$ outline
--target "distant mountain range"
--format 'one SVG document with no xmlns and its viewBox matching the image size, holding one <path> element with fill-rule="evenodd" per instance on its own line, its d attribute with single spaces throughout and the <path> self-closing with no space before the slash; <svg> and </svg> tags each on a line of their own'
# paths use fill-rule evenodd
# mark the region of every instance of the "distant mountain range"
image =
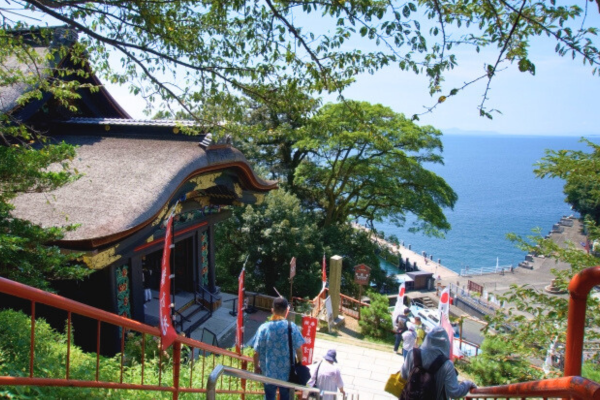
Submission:
<svg viewBox="0 0 600 400">
<path fill-rule="evenodd" d="M 581 137 L 596 137 L 600 136 L 600 133 L 584 132 L 555 133 L 533 133 L 529 134 L 517 133 L 504 133 L 493 131 L 464 130 L 456 128 L 450 128 L 448 129 L 439 129 L 446 135 L 453 135 L 476 136 L 558 136 Z"/>
</svg>

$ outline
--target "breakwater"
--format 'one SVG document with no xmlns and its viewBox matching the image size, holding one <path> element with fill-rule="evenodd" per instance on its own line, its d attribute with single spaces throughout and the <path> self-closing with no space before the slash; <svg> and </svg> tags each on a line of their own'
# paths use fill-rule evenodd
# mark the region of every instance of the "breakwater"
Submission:
<svg viewBox="0 0 600 400">
<path fill-rule="evenodd" d="M 391 243 L 384 239 L 376 236 L 370 229 L 362 225 L 354 223 L 352 225 L 354 229 L 361 230 L 367 233 L 371 241 L 375 243 L 381 248 L 386 250 L 393 255 L 397 256 L 401 259 L 401 263 L 405 266 L 407 270 L 418 270 L 432 273 L 434 277 L 442 279 L 449 279 L 459 276 L 456 272 L 444 266 L 439 262 L 434 260 L 430 254 L 428 258 L 426 253 L 419 254 L 404 246 Z"/>
</svg>

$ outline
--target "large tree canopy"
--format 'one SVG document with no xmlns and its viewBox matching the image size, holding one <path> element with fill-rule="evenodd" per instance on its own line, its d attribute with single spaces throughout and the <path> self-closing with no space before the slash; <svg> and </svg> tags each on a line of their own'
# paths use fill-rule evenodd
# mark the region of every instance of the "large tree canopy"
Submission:
<svg viewBox="0 0 600 400">
<path fill-rule="evenodd" d="M 189 111 L 209 97 L 235 105 L 229 94 L 235 91 L 269 99 L 269 93 L 252 90 L 255 84 L 278 84 L 282 82 L 295 82 L 316 91 L 339 91 L 352 82 L 354 76 L 362 72 L 372 73 L 384 66 L 393 65 L 403 70 L 426 74 L 430 80 L 430 93 L 440 93 L 436 104 L 458 93 L 463 87 L 447 88 L 443 86 L 445 72 L 459 66 L 455 51 L 458 46 L 469 46 L 474 52 L 486 47 L 491 48 L 483 73 L 465 82 L 483 79 L 490 81 L 507 63 L 515 63 L 521 71 L 534 73 L 536 67 L 529 54 L 529 41 L 536 36 L 550 36 L 555 40 L 557 54 L 583 58 L 595 74 L 600 61 L 595 43 L 596 27 L 586 25 L 586 16 L 596 10 L 587 10 L 593 3 L 585 0 L 558 5 L 554 1 L 506 0 L 470 1 L 428 0 L 401 2 L 379 0 L 367 1 L 292 1 L 270 0 L 260 1 L 124 0 L 14 0 L 0 10 L 4 30 L 24 27 L 28 21 L 39 23 L 14 10 L 16 5 L 41 13 L 44 20 L 61 23 L 79 31 L 96 67 L 113 81 L 130 84 L 134 92 L 142 91 L 150 99 L 161 97 L 178 102 L 181 107 Z M 489 115 L 485 108 L 487 89 L 479 108 L 482 115 Z M 116 67 L 113 52 L 121 56 L 120 65 Z"/>
<path fill-rule="evenodd" d="M 600 160 L 600 146 L 597 145 L 587 140 L 583 140 L 591 147 L 591 152 L 564 150 L 555 151 L 551 150 L 546 150 L 546 156 L 537 166 L 535 172 L 538 177 L 558 177 L 566 180 L 564 187 L 564 192 L 567 196 L 565 200 L 567 203 L 571 204 L 573 209 L 584 216 L 589 217 L 597 224 L 600 224 L 600 170 L 597 165 Z"/>
<path fill-rule="evenodd" d="M 354 283 L 353 266 L 364 263 L 372 267 L 372 281 L 380 288 L 386 280 L 386 274 L 380 267 L 375 251 L 375 246 L 368 238 L 364 232 L 354 230 L 348 225 L 337 225 L 322 229 L 318 228 L 317 223 L 320 219 L 320 215 L 302 208 L 299 199 L 282 189 L 267 194 L 264 204 L 236 209 L 232 218 L 220 223 L 216 228 L 218 283 L 224 290 L 235 291 L 237 287 L 237 277 L 246 257 L 247 261 L 246 289 L 275 295 L 274 286 L 281 294 L 289 294 L 289 264 L 292 257 L 296 257 L 297 273 L 294 279 L 294 292 L 296 296 L 305 296 L 314 297 L 321 289 L 321 263 L 323 256 L 339 255 L 343 257 L 342 292 L 349 295 L 356 295 L 359 287 Z"/>
<path fill-rule="evenodd" d="M 311 121 L 310 134 L 295 144 L 308 155 L 296 171 L 296 184 L 311 206 L 324 211 L 324 225 L 346 222 L 350 218 L 362 218 L 370 221 L 386 219 L 403 226 L 407 212 L 418 217 L 419 227 L 428 233 L 450 229 L 442 209 L 454 206 L 457 196 L 447 183 L 439 176 L 425 168 L 427 163 L 442 163 L 440 132 L 430 126 L 419 127 L 401 114 L 393 112 L 390 108 L 363 102 L 348 101 L 343 103 L 325 105 Z"/>
</svg>

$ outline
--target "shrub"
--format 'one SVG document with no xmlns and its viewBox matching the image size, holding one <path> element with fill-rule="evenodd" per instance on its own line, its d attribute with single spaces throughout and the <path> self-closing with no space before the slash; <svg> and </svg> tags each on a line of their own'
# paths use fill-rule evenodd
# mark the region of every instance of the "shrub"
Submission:
<svg viewBox="0 0 600 400">
<path fill-rule="evenodd" d="M 11 310 L 0 311 L 0 376 L 29 377 L 30 334 L 31 330 L 30 317 L 22 313 Z M 172 399 L 171 393 L 153 391 L 58 387 L 7 386 L 0 388 L 0 398 L 94 399 Z M 36 319 L 35 330 L 34 367 L 34 376 L 48 378 L 66 378 L 67 335 L 55 331 L 44 319 Z M 139 384 L 141 380 L 141 336 L 132 333 L 127 335 L 123 373 L 123 383 Z M 95 380 L 96 370 L 96 353 L 84 353 L 79 347 L 71 344 L 70 351 L 70 379 L 79 380 Z M 147 336 L 144 367 L 144 385 L 158 385 L 159 381 L 160 360 L 156 340 Z M 190 370 L 190 364 L 182 362 L 181 371 L 181 382 L 187 385 L 190 381 L 190 373 L 192 373 L 192 386 L 198 388 L 203 387 L 214 365 L 222 363 L 216 354 L 206 368 L 198 361 Z M 120 382 L 120 353 L 112 358 L 100 357 L 99 379 L 103 381 Z M 163 353 L 161 380 L 163 386 L 172 385 L 172 352 Z M 239 387 L 239 380 L 228 377 L 222 377 L 221 384 L 232 389 Z M 219 398 L 230 400 L 239 399 L 239 394 L 220 394 Z M 180 394 L 181 399 L 199 398 L 197 394 Z M 246 395 L 247 400 L 263 398 L 258 395 Z M 185 346 L 182 353 L 187 351 Z"/>
<path fill-rule="evenodd" d="M 370 290 L 367 294 L 371 300 L 370 307 L 363 307 L 361 310 L 361 319 L 359 323 L 363 335 L 375 338 L 385 338 L 389 336 L 392 331 L 392 326 L 391 315 L 388 310 L 389 302 L 387 297 L 371 291 Z"/>
<path fill-rule="evenodd" d="M 478 356 L 469 358 L 469 362 L 457 362 L 457 366 L 468 374 L 474 377 L 478 385 L 485 386 L 502 385 L 506 384 L 536 380 L 542 378 L 543 373 L 533 368 L 528 360 L 518 355 L 513 354 L 505 342 L 512 339 L 508 336 L 498 335 L 493 337 L 486 337 L 481 347 L 481 352 Z"/>
</svg>

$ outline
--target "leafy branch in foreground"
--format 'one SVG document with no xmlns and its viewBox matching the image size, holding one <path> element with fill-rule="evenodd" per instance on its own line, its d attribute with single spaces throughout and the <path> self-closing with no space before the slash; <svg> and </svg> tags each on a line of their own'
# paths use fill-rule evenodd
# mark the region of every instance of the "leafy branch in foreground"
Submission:
<svg viewBox="0 0 600 400">
<path fill-rule="evenodd" d="M 482 116 L 492 116 L 485 106 L 490 83 L 506 63 L 515 64 L 520 71 L 535 74 L 536 66 L 530 55 L 531 40 L 538 36 L 548 36 L 556 42 L 556 53 L 561 56 L 579 57 L 597 74 L 600 60 L 596 43 L 597 28 L 587 23 L 589 2 L 562 4 L 516 0 L 461 1 L 429 0 L 402 3 L 391 1 L 276 1 L 254 2 L 240 0 L 227 2 L 181 0 L 124 2 L 120 0 L 80 1 L 15 0 L 10 3 L 36 16 L 57 21 L 79 31 L 97 69 L 112 82 L 129 84 L 132 92 L 141 93 L 151 102 L 162 98 L 191 113 L 207 99 L 224 99 L 233 107 L 231 94 L 244 94 L 267 101 L 272 96 L 254 90 L 254 86 L 290 82 L 309 88 L 311 92 L 339 92 L 352 83 L 358 73 L 372 73 L 389 66 L 429 77 L 431 95 L 443 91 L 445 73 L 460 66 L 455 48 L 467 46 L 475 53 L 488 48 L 483 74 L 467 78 L 465 82 L 476 82 L 479 78 L 489 80 L 479 109 Z M 25 17 L 8 8 L 0 8 L 4 29 L 26 28 Z M 446 88 L 444 99 L 458 94 L 462 88 Z M 120 66 L 115 66 L 115 52 L 121 56 Z"/>
</svg>

